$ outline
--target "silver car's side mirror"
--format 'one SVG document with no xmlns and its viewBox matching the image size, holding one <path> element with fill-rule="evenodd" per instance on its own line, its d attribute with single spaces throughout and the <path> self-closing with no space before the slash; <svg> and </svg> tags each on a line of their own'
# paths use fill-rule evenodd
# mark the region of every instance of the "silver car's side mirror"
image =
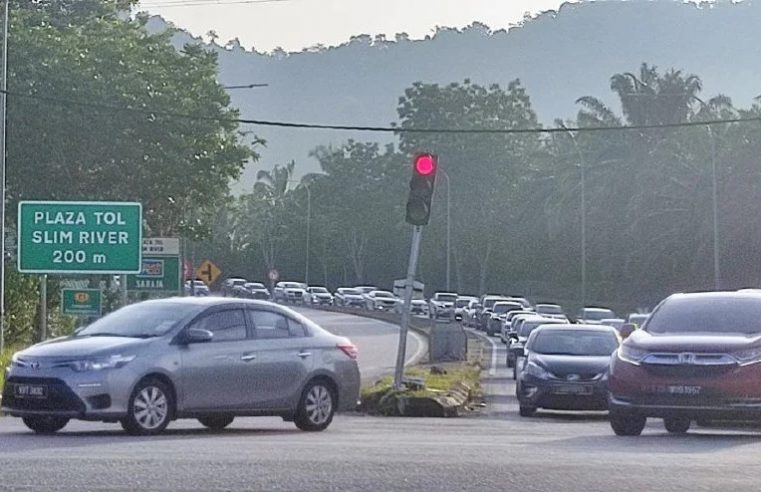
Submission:
<svg viewBox="0 0 761 492">
<path fill-rule="evenodd" d="M 213 334 L 211 331 L 199 328 L 189 328 L 185 333 L 183 337 L 183 341 L 185 344 L 200 343 L 204 343 L 211 342 L 213 338 Z"/>
</svg>

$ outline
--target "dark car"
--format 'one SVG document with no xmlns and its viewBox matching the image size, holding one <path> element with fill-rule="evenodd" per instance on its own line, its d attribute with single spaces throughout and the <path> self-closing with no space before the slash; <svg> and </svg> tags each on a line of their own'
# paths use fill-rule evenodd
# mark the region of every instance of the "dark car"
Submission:
<svg viewBox="0 0 761 492">
<path fill-rule="evenodd" d="M 516 332 L 513 336 L 509 338 L 509 344 L 506 356 L 506 366 L 513 369 L 513 379 L 517 380 L 518 371 L 516 363 L 518 358 L 522 357 L 527 342 L 532 332 L 542 326 L 549 325 L 565 325 L 566 323 L 560 320 L 533 315 L 535 316 L 520 317 Z"/>
<path fill-rule="evenodd" d="M 532 416 L 538 408 L 560 410 L 607 410 L 608 402 L 607 375 L 612 354 L 619 346 L 619 338 L 615 329 L 608 327 L 577 325 L 545 325 L 536 329 L 530 336 L 525 349 L 525 357 L 516 386 L 516 393 L 519 403 L 520 416 Z"/>
<path fill-rule="evenodd" d="M 270 300 L 270 293 L 268 289 L 262 283 L 252 282 L 248 282 L 242 286 L 243 291 L 241 293 L 241 297 L 260 300 Z"/>
<path fill-rule="evenodd" d="M 640 435 L 648 417 L 662 418 L 667 431 L 673 433 L 687 433 L 693 420 L 758 421 L 761 417 L 761 293 L 743 292 L 713 292 L 671 295 L 657 307 L 642 328 L 633 332 L 625 341 L 612 359 L 610 375 L 610 394 L 611 426 L 617 435 Z"/>
</svg>

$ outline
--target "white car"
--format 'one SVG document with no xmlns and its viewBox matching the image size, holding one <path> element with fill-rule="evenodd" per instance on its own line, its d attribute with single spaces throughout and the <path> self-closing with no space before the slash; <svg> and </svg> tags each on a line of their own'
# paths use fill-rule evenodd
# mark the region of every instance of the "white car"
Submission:
<svg viewBox="0 0 761 492">
<path fill-rule="evenodd" d="M 273 299 L 277 302 L 297 303 L 300 304 L 305 302 L 307 297 L 306 284 L 295 282 L 277 282 L 273 291 Z"/>
<path fill-rule="evenodd" d="M 221 287 L 221 291 L 223 296 L 233 296 L 236 287 L 243 287 L 247 283 L 246 279 L 239 277 L 232 277 L 224 280 Z"/>
<path fill-rule="evenodd" d="M 191 284 L 190 280 L 185 282 L 184 288 L 186 296 L 191 296 L 193 295 L 198 296 L 210 296 L 210 289 L 204 282 L 200 280 L 196 280 Z"/>
<path fill-rule="evenodd" d="M 349 307 L 356 307 L 363 308 L 365 305 L 365 300 L 361 291 L 355 288 L 347 288 L 343 287 L 337 289 L 334 295 L 334 302 L 336 306 Z"/>
<path fill-rule="evenodd" d="M 317 287 L 308 287 L 307 290 L 308 295 L 307 298 L 309 303 L 313 305 L 333 305 L 334 299 L 333 295 L 324 287 L 315 286 Z"/>
<path fill-rule="evenodd" d="M 556 304 L 552 304 L 540 303 L 541 304 L 536 304 L 535 309 L 536 314 L 541 315 L 547 318 L 565 320 L 563 321 L 568 321 L 567 317 L 564 312 L 561 306 Z"/>
<path fill-rule="evenodd" d="M 645 321 L 649 318 L 650 314 L 648 313 L 631 313 L 628 317 L 628 323 L 635 324 L 639 328 L 641 328 Z"/>
<path fill-rule="evenodd" d="M 437 292 L 429 301 L 429 316 L 434 319 L 436 319 L 444 317 L 453 319 L 454 317 L 455 304 L 459 294 L 453 293 Z"/>
<path fill-rule="evenodd" d="M 455 302 L 454 311 L 455 309 L 455 320 L 463 322 L 465 318 L 466 311 L 471 301 L 477 301 L 478 299 L 474 296 L 458 296 Z"/>
<path fill-rule="evenodd" d="M 394 296 L 394 294 L 388 291 L 374 290 L 369 293 L 365 296 L 366 306 L 367 309 L 373 311 L 396 311 L 400 300 Z"/>
<path fill-rule="evenodd" d="M 586 307 L 579 311 L 577 318 L 577 323 L 581 324 L 600 325 L 604 319 L 614 319 L 619 317 L 614 312 L 608 308 Z"/>
</svg>

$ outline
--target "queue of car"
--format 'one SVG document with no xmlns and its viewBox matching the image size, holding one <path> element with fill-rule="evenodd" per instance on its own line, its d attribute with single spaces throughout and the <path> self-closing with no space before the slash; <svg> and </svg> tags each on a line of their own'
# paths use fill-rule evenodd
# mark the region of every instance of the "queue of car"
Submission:
<svg viewBox="0 0 761 492">
<path fill-rule="evenodd" d="M 197 297 L 147 301 L 124 307 L 66 337 L 39 344 L 14 355 L 3 392 L 2 412 L 20 418 L 35 432 L 50 433 L 61 429 L 71 419 L 115 421 L 132 434 L 157 434 L 176 418 L 195 418 L 208 428 L 222 429 L 238 415 L 278 415 L 305 430 L 322 430 L 329 425 L 336 410 L 350 408 L 359 393 L 359 378 L 355 348 L 348 339 L 332 336 L 297 312 L 267 301 L 318 306 L 354 307 L 373 311 L 399 312 L 405 303 L 392 292 L 372 286 L 340 287 L 333 294 L 325 287 L 285 281 L 276 283 L 271 292 L 262 284 L 237 277 L 225 279 L 220 288 L 223 297 L 210 297 L 208 287 L 200 281 L 186 281 L 185 290 Z M 410 308 L 414 315 L 463 323 L 507 344 L 505 365 L 512 369 L 520 417 L 530 417 L 539 409 L 566 410 L 609 410 L 611 428 L 616 435 L 639 436 L 649 418 L 662 418 L 669 433 L 686 433 L 694 422 L 759 420 L 761 411 L 761 290 L 671 295 L 650 313 L 630 313 L 625 319 L 606 307 L 587 306 L 571 321 L 558 303 L 530 303 L 525 297 L 500 295 L 463 296 L 450 292 L 437 292 L 429 299 L 413 299 Z M 240 386 L 244 380 L 273 391 L 248 400 L 240 399 L 251 392 Z M 269 355 L 257 362 L 257 355 L 265 344 Z M 238 358 L 245 364 L 223 367 Z M 255 378 L 272 377 L 272 384 Z"/>
</svg>

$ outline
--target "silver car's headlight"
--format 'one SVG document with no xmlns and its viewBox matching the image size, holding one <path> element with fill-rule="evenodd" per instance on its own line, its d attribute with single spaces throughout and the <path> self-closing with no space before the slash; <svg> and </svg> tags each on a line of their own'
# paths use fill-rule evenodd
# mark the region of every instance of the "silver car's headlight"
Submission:
<svg viewBox="0 0 761 492">
<path fill-rule="evenodd" d="M 71 363 L 72 369 L 77 372 L 97 371 L 107 369 L 113 369 L 122 367 L 133 360 L 137 356 L 133 355 L 115 355 L 106 358 L 88 359 L 78 360 Z"/>
</svg>

